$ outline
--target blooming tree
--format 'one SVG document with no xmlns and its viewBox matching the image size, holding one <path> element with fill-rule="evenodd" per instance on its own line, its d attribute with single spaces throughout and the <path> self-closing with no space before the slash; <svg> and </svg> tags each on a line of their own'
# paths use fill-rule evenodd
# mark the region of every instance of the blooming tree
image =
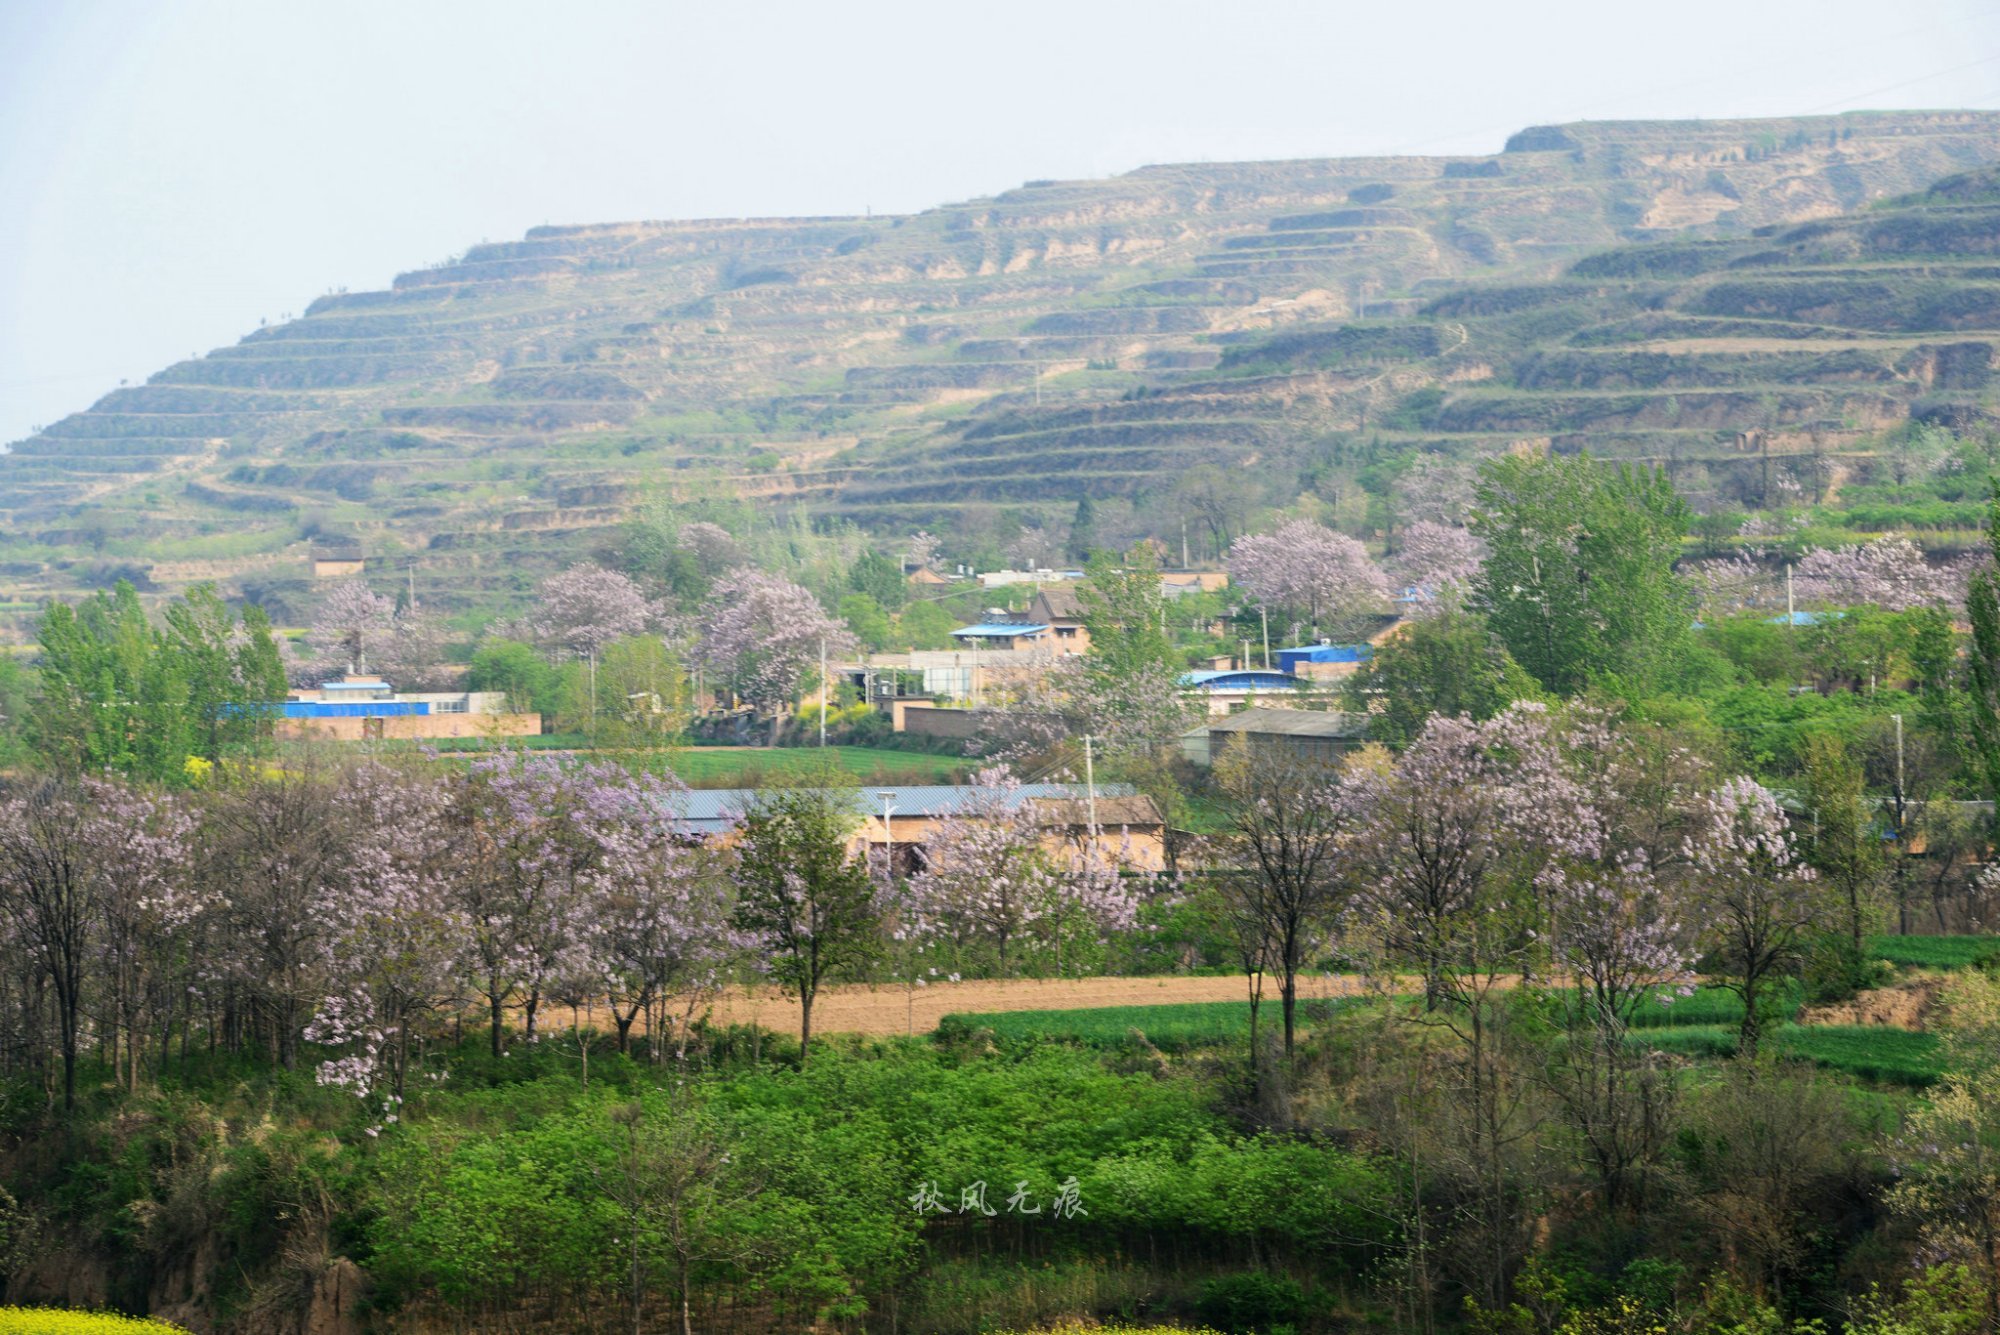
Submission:
<svg viewBox="0 0 2000 1335">
<path fill-rule="evenodd" d="M 703 575 L 711 579 L 726 571 L 745 564 L 748 558 L 734 536 L 719 525 L 706 521 L 694 521 L 681 526 L 676 538 L 676 546 L 692 554 Z"/>
<path fill-rule="evenodd" d="M 434 623 L 413 603 L 399 610 L 394 600 L 373 592 L 358 578 L 332 584 L 317 609 L 305 637 L 310 654 L 294 666 L 306 680 L 323 680 L 344 669 L 378 671 L 392 678 L 418 679 L 435 670 L 440 652 L 440 638 Z"/>
<path fill-rule="evenodd" d="M 938 820 L 925 842 L 926 866 L 908 879 L 899 934 L 916 942 L 948 944 L 959 952 L 980 943 L 994 947 L 1003 976 L 1009 968 L 1009 946 L 1055 909 L 1056 875 L 1041 848 L 1041 830 L 1034 807 L 1022 796 L 1022 783 L 1003 766 L 979 770 L 961 807 Z"/>
<path fill-rule="evenodd" d="M 846 626 L 829 616 L 809 591 L 781 577 L 748 568 L 731 571 L 716 583 L 701 623 L 697 658 L 715 677 L 758 710 L 777 716 L 799 696 L 810 676 L 816 673 L 822 652 L 834 654 L 849 652 L 854 642 Z"/>
<path fill-rule="evenodd" d="M 910 567 L 914 569 L 927 569 L 935 565 L 939 557 L 941 542 L 937 537 L 926 531 L 919 531 L 910 537 L 906 546 L 904 556 Z"/>
<path fill-rule="evenodd" d="M 537 604 L 526 625 L 534 639 L 547 650 L 596 659 L 610 643 L 642 633 L 655 618 L 655 610 L 630 577 L 591 563 L 580 563 L 541 581 L 537 590 Z"/>
<path fill-rule="evenodd" d="M 1751 780 L 1739 776 L 1703 796 L 1698 805 L 1701 824 L 1688 838 L 1687 853 L 1695 872 L 1695 907 L 1703 926 L 1704 943 L 1723 986 L 1736 993 L 1745 1004 L 1738 1049 L 1754 1056 L 1761 1033 L 1760 1003 L 1767 985 L 1799 959 L 1821 911 L 1819 887 L 1794 848 L 1790 827 L 1773 793 Z"/>
<path fill-rule="evenodd" d="M 454 856 L 451 886 L 456 910 L 465 918 L 478 986 L 488 1003 L 492 1053 L 502 1055 L 505 1006 L 518 995 L 528 1041 L 536 1041 L 538 1010 L 547 992 L 589 979 L 603 979 L 602 924 L 594 917 L 588 887 L 602 846 L 592 831 L 623 811 L 619 790 L 625 771 L 606 765 L 567 766 L 556 757 L 505 751 L 474 763 L 453 818 L 467 832 Z"/>
<path fill-rule="evenodd" d="M 1419 591 L 1416 609 L 1421 612 L 1453 599 L 1469 587 L 1483 560 L 1484 544 L 1465 528 L 1424 521 L 1410 523 L 1402 532 L 1392 570 L 1398 584 Z"/>
<path fill-rule="evenodd" d="M 1952 596 L 1945 570 L 1927 564 L 1922 552 L 1907 538 L 1892 535 L 1850 547 L 1810 550 L 1799 560 L 1794 577 L 1795 595 L 1807 604 L 1838 606 L 1873 605 L 1889 611 L 1901 611 L 1948 602 Z"/>
<path fill-rule="evenodd" d="M 74 1107 L 77 1062 L 85 1015 L 84 998 L 97 970 L 107 964 L 113 970 L 114 1013 L 134 1042 L 138 1041 L 146 965 L 144 948 L 187 926 L 196 906 L 174 875 L 185 859 L 188 827 L 184 814 L 166 801 L 108 781 L 88 778 L 71 783 L 45 780 L 0 801 L 0 907 L 33 969 L 47 985 L 53 1001 L 63 1073 L 65 1109 Z"/>
<path fill-rule="evenodd" d="M 1268 607 L 1294 617 L 1294 623 L 1343 634 L 1357 618 L 1382 611 L 1387 605 L 1388 581 L 1359 542 L 1307 519 L 1289 521 L 1273 533 L 1240 536 L 1229 548 L 1227 563 L 1231 579 Z"/>
<path fill-rule="evenodd" d="M 691 1026 L 699 1012 L 720 991 L 730 965 L 755 944 L 732 924 L 732 888 L 713 854 L 695 846 L 673 814 L 677 785 L 656 775 L 640 775 L 602 795 L 609 808 L 588 827 L 599 852 L 584 885 L 601 928 L 607 992 L 622 1051 L 629 1051 L 631 1026 L 641 1014 L 648 1018 L 649 1058 L 660 1060 L 662 1031 L 672 1029 L 677 1059 L 684 1058 Z"/>
<path fill-rule="evenodd" d="M 398 1120 L 419 1023 L 462 995 L 469 923 L 452 898 L 440 893 L 460 831 L 450 822 L 451 798 L 446 785 L 368 762 L 342 775 L 334 795 L 351 835 L 327 909 L 329 927 L 324 938 L 326 991 L 304 1035 L 312 1041 L 346 1050 L 319 1066 L 318 1082 L 345 1088 L 365 1099 L 380 1099 L 383 1120 Z"/>
</svg>

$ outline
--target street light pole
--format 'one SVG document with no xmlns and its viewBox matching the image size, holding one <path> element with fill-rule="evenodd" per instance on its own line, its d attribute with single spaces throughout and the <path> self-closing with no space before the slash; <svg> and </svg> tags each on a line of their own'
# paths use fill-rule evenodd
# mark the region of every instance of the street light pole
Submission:
<svg viewBox="0 0 2000 1335">
<path fill-rule="evenodd" d="M 883 822 L 885 838 L 885 873 L 892 881 L 894 874 L 894 847 L 891 820 L 893 812 L 893 790 L 877 792 L 883 804 Z"/>
</svg>

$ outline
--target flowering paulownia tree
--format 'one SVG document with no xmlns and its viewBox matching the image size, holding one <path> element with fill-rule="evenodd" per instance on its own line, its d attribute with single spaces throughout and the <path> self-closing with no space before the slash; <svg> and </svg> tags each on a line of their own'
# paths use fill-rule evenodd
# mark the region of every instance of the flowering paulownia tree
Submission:
<svg viewBox="0 0 2000 1335">
<path fill-rule="evenodd" d="M 1056 873 L 1041 849 L 1039 821 L 1033 808 L 1021 795 L 1022 783 L 1003 766 L 979 770 L 961 807 L 937 820 L 924 843 L 925 867 L 907 879 L 898 934 L 906 940 L 948 945 L 960 952 L 982 944 L 994 948 L 1003 977 L 1009 969 L 1009 947 L 1055 908 Z"/>
<path fill-rule="evenodd" d="M 1800 959 L 1822 911 L 1820 887 L 1794 847 L 1790 827 L 1773 794 L 1749 778 L 1731 778 L 1699 801 L 1702 824 L 1688 839 L 1687 854 L 1694 871 L 1695 908 L 1703 925 L 1703 939 L 1722 985 L 1740 996 L 1745 1008 L 1739 1036 L 1739 1052 L 1754 1056 L 1761 1034 L 1760 1003 L 1768 986 Z"/>
<path fill-rule="evenodd" d="M 933 567 L 937 562 L 941 545 L 940 540 L 926 531 L 919 531 L 910 537 L 905 548 L 904 558 L 912 569 L 927 569 Z"/>
<path fill-rule="evenodd" d="M 316 610 L 305 639 L 310 653 L 297 667 L 313 679 L 326 679 L 347 668 L 375 670 L 393 678 L 417 679 L 436 668 L 440 650 L 438 632 L 427 616 L 412 604 L 399 611 L 394 600 L 375 593 L 359 578 L 331 584 Z"/>
<path fill-rule="evenodd" d="M 0 907 L 28 964 L 47 985 L 53 999 L 66 1109 L 74 1108 L 78 1054 L 85 1016 L 85 997 L 101 968 L 111 968 L 115 1017 L 137 1040 L 150 948 L 186 929 L 200 907 L 179 872 L 186 862 L 189 824 L 185 814 L 166 799 L 104 780 L 86 778 L 74 782 L 42 781 L 0 801 Z"/>
<path fill-rule="evenodd" d="M 684 1058 L 691 1027 L 702 1008 L 720 991 L 732 963 L 749 952 L 756 942 L 731 924 L 732 888 L 715 859 L 695 846 L 674 814 L 675 781 L 655 775 L 638 775 L 622 786 L 601 793 L 602 817 L 588 824 L 598 855 L 583 881 L 601 931 L 601 959 L 621 1052 L 629 1052 L 631 1026 L 642 1015 L 648 1018 L 649 1057 L 657 1062 L 662 1052 L 661 1033 L 671 1028 L 677 1059 Z"/>
<path fill-rule="evenodd" d="M 625 575 L 591 563 L 580 563 L 542 580 L 537 588 L 536 605 L 526 624 L 532 638 L 548 652 L 598 658 L 610 643 L 642 633 L 656 618 L 656 610 L 634 582 Z"/>
<path fill-rule="evenodd" d="M 468 924 L 473 974 L 488 1003 L 492 1052 L 503 1055 L 503 1014 L 511 998 L 519 997 L 528 1041 L 536 1041 L 539 1007 L 550 991 L 604 975 L 602 925 L 594 913 L 590 889 L 603 847 L 594 832 L 626 811 L 621 789 L 628 776 L 619 767 L 597 764 L 570 767 L 555 757 L 506 751 L 474 763 L 452 818 L 467 832 L 458 842 L 452 879 L 454 906 Z"/>
<path fill-rule="evenodd" d="M 1359 618 L 1386 609 L 1389 582 L 1359 542 L 1307 519 L 1288 521 L 1273 533 L 1248 535 L 1235 539 L 1226 557 L 1231 579 L 1270 609 L 1289 615 L 1296 624 L 1341 635 Z"/>
<path fill-rule="evenodd" d="M 381 1099 L 383 1120 L 397 1121 L 419 1024 L 462 995 L 470 922 L 442 887 L 454 863 L 454 843 L 462 832 L 451 822 L 451 794 L 445 784 L 409 775 L 375 763 L 365 763 L 340 775 L 330 794 L 348 836 L 323 908 L 327 929 L 320 940 L 326 989 L 304 1036 L 317 1043 L 344 1048 L 344 1053 L 320 1064 L 318 1082 L 342 1087 L 364 1098 Z"/>
<path fill-rule="evenodd" d="M 1418 590 L 1420 595 L 1412 610 L 1420 614 L 1441 604 L 1459 601 L 1481 566 L 1486 545 L 1465 528 L 1418 520 L 1403 528 L 1392 570 L 1397 584 Z"/>
<path fill-rule="evenodd" d="M 776 717 L 797 698 L 810 678 L 817 673 L 821 654 L 844 654 L 854 646 L 849 630 L 829 616 L 809 591 L 782 577 L 747 568 L 730 572 L 716 583 L 701 621 L 697 658 L 715 679 L 760 711 Z"/>
<path fill-rule="evenodd" d="M 1845 607 L 1871 605 L 1890 612 L 1962 601 L 1964 577 L 1945 568 L 1931 566 L 1917 547 L 1907 538 L 1891 535 L 1863 544 L 1837 548 L 1814 548 L 1799 560 L 1794 577 L 1794 596 L 1808 604 Z"/>
<path fill-rule="evenodd" d="M 702 575 L 711 579 L 726 571 L 745 564 L 748 559 L 737 539 L 721 526 L 707 521 L 694 521 L 681 526 L 676 538 L 676 547 L 690 553 Z"/>
</svg>

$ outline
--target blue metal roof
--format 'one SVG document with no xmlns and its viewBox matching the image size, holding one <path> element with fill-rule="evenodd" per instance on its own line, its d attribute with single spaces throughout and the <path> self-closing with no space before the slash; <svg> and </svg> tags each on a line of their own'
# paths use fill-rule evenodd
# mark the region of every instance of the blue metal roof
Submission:
<svg viewBox="0 0 2000 1335">
<path fill-rule="evenodd" d="M 1052 628 L 1048 624 L 1003 622 L 993 623 L 989 622 L 970 625 L 952 631 L 954 637 L 972 638 L 1033 636 L 1048 631 Z"/>
<path fill-rule="evenodd" d="M 1346 645 L 1316 644 L 1283 648 L 1275 651 L 1275 657 L 1289 670 L 1290 665 L 1300 662 L 1325 663 L 1356 663 L 1364 661 L 1371 656 L 1372 650 L 1366 645 Z"/>
<path fill-rule="evenodd" d="M 1183 674 L 1179 680 L 1183 688 L 1217 690 L 1273 688 L 1293 688 L 1299 684 L 1299 679 L 1287 673 L 1276 670 L 1256 669 L 1196 670 Z"/>
<path fill-rule="evenodd" d="M 839 791 L 856 815 L 881 817 L 886 796 L 892 819 L 934 817 L 961 812 L 989 791 L 972 786 L 928 785 L 903 787 L 881 786 Z M 760 798 L 758 789 L 698 789 L 676 792 L 665 800 L 675 819 L 695 832 L 713 832 L 736 825 Z M 1065 783 L 1032 783 L 1015 788 L 1009 809 L 1027 800 L 1083 800 L 1089 795 L 1086 785 Z M 1135 796 L 1137 791 L 1131 784 L 1109 783 L 1097 785 L 1097 795 L 1102 798 Z"/>
<path fill-rule="evenodd" d="M 302 719 L 321 718 L 428 716 L 430 712 L 430 702 L 376 700 L 350 702 L 288 701 L 276 706 L 285 718 Z"/>
</svg>

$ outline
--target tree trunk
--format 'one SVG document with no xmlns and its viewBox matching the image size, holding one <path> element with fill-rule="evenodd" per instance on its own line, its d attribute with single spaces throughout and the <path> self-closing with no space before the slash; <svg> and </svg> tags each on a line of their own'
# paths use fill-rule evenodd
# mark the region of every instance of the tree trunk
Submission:
<svg viewBox="0 0 2000 1335">
<path fill-rule="evenodd" d="M 809 1054 L 813 1000 L 813 990 L 802 988 L 800 992 L 801 1010 L 801 1050 L 800 1065 L 802 1069 L 806 1066 Z"/>
<path fill-rule="evenodd" d="M 503 1056 L 503 997 L 497 990 L 489 990 L 488 994 L 490 1009 L 490 1034 L 491 1054 L 496 1059 Z"/>
</svg>

